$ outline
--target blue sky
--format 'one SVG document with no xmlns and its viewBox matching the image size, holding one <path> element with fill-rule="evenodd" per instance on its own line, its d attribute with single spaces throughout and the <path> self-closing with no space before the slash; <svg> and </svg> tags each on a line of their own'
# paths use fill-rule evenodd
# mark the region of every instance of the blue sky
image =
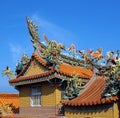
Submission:
<svg viewBox="0 0 120 118">
<path fill-rule="evenodd" d="M 30 17 L 39 27 L 39 33 L 42 42 L 43 40 L 43 34 L 45 33 L 49 39 L 55 39 L 58 43 L 62 43 L 68 47 L 69 47 L 71 43 L 75 44 L 77 49 L 84 50 L 87 48 L 96 50 L 97 48 L 102 47 L 104 53 L 110 50 L 115 50 L 120 49 L 120 6 L 120 0 L 19 0 L 21 1 L 13 0 L 1 0 L 0 3 L 0 47 L 0 52 L 1 56 L 0 61 L 0 72 L 8 66 L 13 70 L 14 70 L 17 62 L 21 57 L 24 52 L 30 57 L 33 53 L 33 49 L 32 44 L 30 40 L 30 36 L 27 29 L 26 16 Z M 9 85 L 7 77 L 4 77 L 0 74 L 1 83 L 0 84 L 0 92 L 17 92 L 14 88 Z"/>
</svg>

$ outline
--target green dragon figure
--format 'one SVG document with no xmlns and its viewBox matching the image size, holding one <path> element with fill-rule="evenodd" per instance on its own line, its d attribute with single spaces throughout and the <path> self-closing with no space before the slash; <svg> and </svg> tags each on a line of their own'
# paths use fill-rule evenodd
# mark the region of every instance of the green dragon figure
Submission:
<svg viewBox="0 0 120 118">
<path fill-rule="evenodd" d="M 61 50 L 65 50 L 65 46 L 64 45 L 59 43 L 59 45 L 55 40 L 51 40 L 51 41 L 47 39 L 47 37 L 48 36 L 44 35 L 44 38 L 47 43 L 48 44 L 46 48 L 43 52 L 42 54 L 41 52 L 42 57 L 44 57 L 48 63 L 49 64 L 55 65 L 54 66 L 55 68 L 57 64 L 58 66 L 59 62 L 60 64 L 61 62 L 60 58 Z"/>
<path fill-rule="evenodd" d="M 68 99 L 66 100 L 71 99 L 72 99 L 76 97 L 77 97 L 80 92 L 80 88 L 83 84 L 82 80 L 79 78 L 78 77 L 76 73 L 73 77 L 74 78 L 70 78 L 67 82 L 67 85 L 65 95 L 64 94 L 63 99 Z"/>
</svg>

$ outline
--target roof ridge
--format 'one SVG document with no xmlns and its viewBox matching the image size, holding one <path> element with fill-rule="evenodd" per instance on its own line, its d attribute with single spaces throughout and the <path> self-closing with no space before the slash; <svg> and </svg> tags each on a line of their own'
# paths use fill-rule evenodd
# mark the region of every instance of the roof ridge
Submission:
<svg viewBox="0 0 120 118">
<path fill-rule="evenodd" d="M 44 66 L 46 67 L 47 63 L 35 53 L 33 53 L 32 56 L 33 57 L 40 63 Z"/>
</svg>

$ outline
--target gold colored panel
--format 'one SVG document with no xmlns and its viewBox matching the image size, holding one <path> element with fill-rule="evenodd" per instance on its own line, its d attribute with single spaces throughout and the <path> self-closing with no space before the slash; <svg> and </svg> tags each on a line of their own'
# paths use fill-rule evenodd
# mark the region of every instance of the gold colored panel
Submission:
<svg viewBox="0 0 120 118">
<path fill-rule="evenodd" d="M 114 118 L 119 118 L 119 110 L 117 102 L 116 104 L 115 102 L 113 107 L 114 111 Z"/>
<path fill-rule="evenodd" d="M 40 65 L 36 60 L 33 60 L 31 63 L 30 67 L 29 67 L 24 76 L 29 76 L 39 74 L 44 72 L 45 70 L 45 68 Z"/>
</svg>

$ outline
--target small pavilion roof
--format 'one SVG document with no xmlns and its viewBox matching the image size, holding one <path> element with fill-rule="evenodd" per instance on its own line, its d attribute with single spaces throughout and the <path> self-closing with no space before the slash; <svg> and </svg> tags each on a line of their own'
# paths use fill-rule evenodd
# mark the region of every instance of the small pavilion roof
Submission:
<svg viewBox="0 0 120 118">
<path fill-rule="evenodd" d="M 106 83 L 104 78 L 100 77 L 96 78 L 95 78 L 91 85 L 89 85 L 87 89 L 86 89 L 75 98 L 71 100 L 62 100 L 61 103 L 65 105 L 72 106 L 81 106 L 96 105 L 103 104 L 113 102 L 118 100 L 119 99 L 118 96 L 115 96 L 107 98 L 103 98 L 102 95 L 104 91 L 105 83 Z"/>
</svg>

